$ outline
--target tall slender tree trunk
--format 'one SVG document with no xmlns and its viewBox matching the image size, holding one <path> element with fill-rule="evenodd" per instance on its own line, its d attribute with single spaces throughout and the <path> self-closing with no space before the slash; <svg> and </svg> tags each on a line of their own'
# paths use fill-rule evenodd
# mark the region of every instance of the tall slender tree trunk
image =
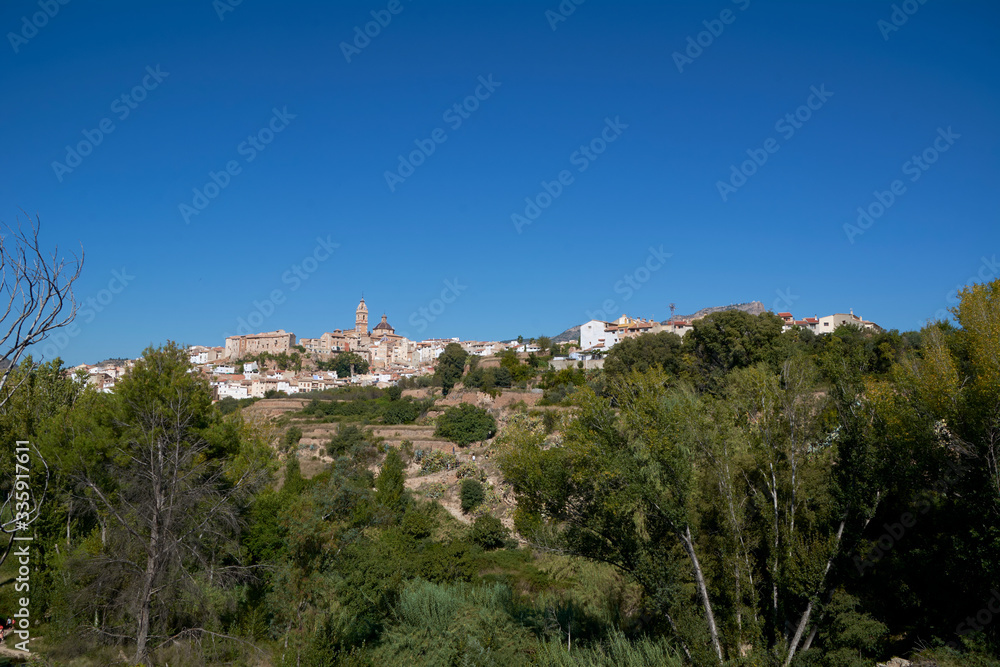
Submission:
<svg viewBox="0 0 1000 667">
<path fill-rule="evenodd" d="M 680 537 L 687 553 L 692 562 L 700 597 L 701 597 L 705 611 L 707 623 L 714 648 L 720 664 L 724 661 L 716 624 L 702 569 L 696 554 L 689 526 L 685 525 L 685 533 Z"/>
<path fill-rule="evenodd" d="M 807 627 L 814 604 L 813 597 L 811 597 L 801 618 L 795 633 L 789 645 L 789 652 L 782 667 L 788 667 L 793 659 L 806 627 Z M 834 559 L 839 550 L 839 545 L 846 522 L 846 518 L 841 521 L 838 528 L 835 545 L 833 551 L 829 557 L 822 576 L 817 586 L 816 594 L 822 591 L 826 576 L 831 568 Z"/>
<path fill-rule="evenodd" d="M 157 554 L 152 548 L 147 557 L 147 563 L 143 578 L 142 590 L 139 601 L 136 654 L 135 661 L 143 665 L 146 661 L 147 653 L 146 645 L 148 641 L 150 621 L 150 610 L 157 563 Z M 154 550 L 158 545 L 154 539 L 151 546 Z M 156 529 L 154 525 L 154 534 Z"/>
</svg>

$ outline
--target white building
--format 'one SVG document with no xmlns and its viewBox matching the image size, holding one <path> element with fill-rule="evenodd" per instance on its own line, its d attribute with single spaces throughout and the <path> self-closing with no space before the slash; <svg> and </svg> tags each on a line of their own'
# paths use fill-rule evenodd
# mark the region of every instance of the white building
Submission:
<svg viewBox="0 0 1000 667">
<path fill-rule="evenodd" d="M 882 331 L 881 327 L 873 322 L 863 320 L 860 316 L 854 314 L 852 309 L 848 314 L 841 313 L 837 313 L 819 318 L 817 326 L 814 330 L 818 333 L 831 333 L 839 327 L 844 325 L 848 325 L 875 332 Z"/>
<path fill-rule="evenodd" d="M 618 341 L 617 333 L 613 332 L 607 332 L 606 329 L 610 326 L 608 322 L 597 320 L 592 320 L 581 325 L 580 334 L 580 347 L 581 351 L 586 351 L 596 349 L 609 349 L 615 345 Z"/>
<path fill-rule="evenodd" d="M 217 392 L 219 399 L 230 397 L 239 400 L 249 398 L 249 387 L 247 383 L 241 382 L 226 382 L 218 385 Z"/>
</svg>

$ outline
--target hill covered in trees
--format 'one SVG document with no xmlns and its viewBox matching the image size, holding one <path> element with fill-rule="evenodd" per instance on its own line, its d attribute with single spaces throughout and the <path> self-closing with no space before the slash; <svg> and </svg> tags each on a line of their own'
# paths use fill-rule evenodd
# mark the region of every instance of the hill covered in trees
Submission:
<svg viewBox="0 0 1000 667">
<path fill-rule="evenodd" d="M 917 332 L 870 333 L 847 327 L 821 337 L 802 330 L 783 331 L 778 317 L 729 310 L 704 316 L 684 339 L 668 332 L 624 341 L 609 353 L 603 371 L 546 370 L 545 357 L 507 356 L 489 377 L 459 350 L 450 350 L 437 383 L 416 399 L 400 390 L 356 389 L 308 397 L 293 419 L 212 403 L 210 390 L 175 344 L 149 350 L 110 395 L 86 389 L 54 363 L 16 368 L 0 416 L 9 461 L 17 440 L 32 442 L 32 489 L 40 505 L 32 523 L 31 597 L 32 649 L 51 664 L 318 665 L 723 665 L 727 667 L 870 667 L 897 654 L 925 665 L 1000 665 L 1000 281 L 963 291 L 955 324 L 937 323 Z M 542 388 L 542 407 L 489 407 L 495 398 L 518 387 Z M 8 558 L 0 567 L 0 609 L 17 609 L 17 562 Z M 298 452 L 321 436 L 323 464 L 304 475 Z M 378 432 L 435 432 L 418 448 L 407 440 L 391 448 Z M 460 495 L 462 508 L 441 505 L 445 493 Z M 3 493 L 19 492 L 10 474 Z"/>
</svg>

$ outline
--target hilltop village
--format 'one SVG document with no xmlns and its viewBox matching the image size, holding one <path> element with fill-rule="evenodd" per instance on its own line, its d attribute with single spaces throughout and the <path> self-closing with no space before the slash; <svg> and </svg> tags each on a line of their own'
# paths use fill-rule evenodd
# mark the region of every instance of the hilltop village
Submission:
<svg viewBox="0 0 1000 667">
<path fill-rule="evenodd" d="M 535 340 L 484 341 L 436 338 L 413 341 L 397 333 L 384 313 L 375 327 L 369 328 L 369 308 L 362 297 L 356 309 L 353 328 L 329 331 L 316 338 L 297 338 L 295 334 L 284 330 L 229 336 L 222 346 L 190 345 L 190 360 L 196 370 L 209 378 L 216 400 L 228 397 L 235 399 L 262 398 L 269 395 L 305 393 L 352 385 L 385 387 L 397 384 L 401 379 L 434 374 L 436 361 L 449 343 L 459 343 L 468 354 L 483 358 L 483 367 L 491 365 L 491 359 L 510 349 L 522 356 L 544 352 Z M 718 308 L 706 308 L 693 315 L 677 317 L 662 322 L 624 315 L 612 321 L 591 320 L 579 326 L 579 338 L 566 340 L 572 329 L 554 339 L 553 356 L 549 363 L 557 369 L 582 363 L 588 368 L 601 368 L 604 354 L 620 341 L 642 335 L 670 332 L 683 336 L 693 329 L 694 322 L 711 312 L 730 309 L 765 312 L 759 301 Z M 777 313 L 787 330 L 797 327 L 818 334 L 828 333 L 845 324 L 873 331 L 882 331 L 880 326 L 851 312 L 797 319 L 789 312 Z M 96 365 L 82 364 L 72 369 L 99 390 L 110 392 L 132 364 L 131 360 L 118 359 Z M 332 369 L 338 359 L 351 360 L 338 370 Z"/>
</svg>

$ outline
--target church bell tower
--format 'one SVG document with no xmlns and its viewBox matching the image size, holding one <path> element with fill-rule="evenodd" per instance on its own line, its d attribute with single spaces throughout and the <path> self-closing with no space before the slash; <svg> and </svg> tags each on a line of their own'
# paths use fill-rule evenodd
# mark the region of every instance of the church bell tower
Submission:
<svg viewBox="0 0 1000 667">
<path fill-rule="evenodd" d="M 368 335 L 368 310 L 363 297 L 362 298 L 356 310 L 356 323 L 355 330 L 358 335 Z"/>
</svg>

